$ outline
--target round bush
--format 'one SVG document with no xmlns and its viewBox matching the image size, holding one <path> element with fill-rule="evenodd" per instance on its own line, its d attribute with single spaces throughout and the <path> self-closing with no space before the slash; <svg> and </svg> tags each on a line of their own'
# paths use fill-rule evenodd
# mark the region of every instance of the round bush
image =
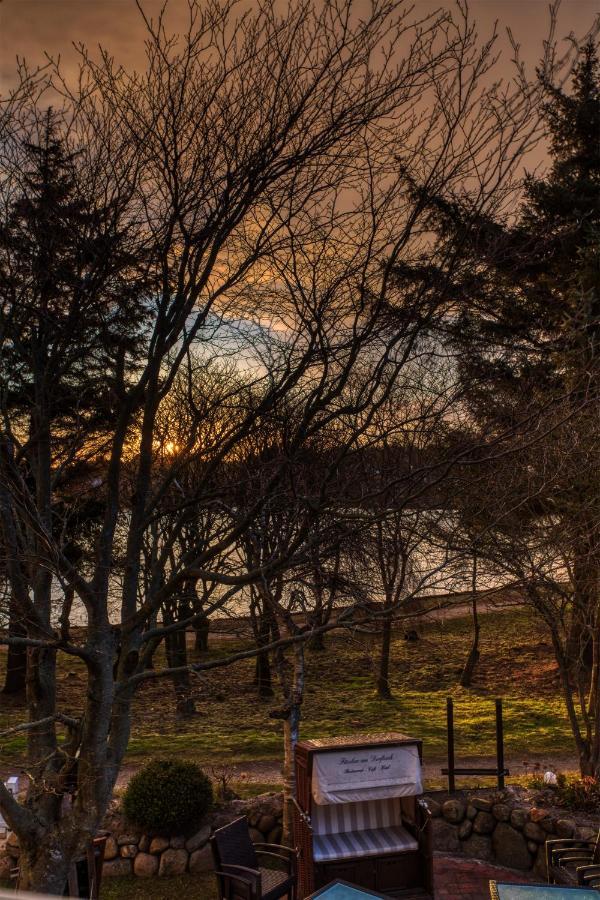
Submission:
<svg viewBox="0 0 600 900">
<path fill-rule="evenodd" d="M 158 759 L 151 762 L 133 776 L 125 792 L 123 799 L 123 807 L 127 820 L 145 830 L 158 831 L 181 834 L 197 824 L 210 809 L 213 801 L 212 785 L 209 779 L 198 765 L 190 762 Z"/>
</svg>

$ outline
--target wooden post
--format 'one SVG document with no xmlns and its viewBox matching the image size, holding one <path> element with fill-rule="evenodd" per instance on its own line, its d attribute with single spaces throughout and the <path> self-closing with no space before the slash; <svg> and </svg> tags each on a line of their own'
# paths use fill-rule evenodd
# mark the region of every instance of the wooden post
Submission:
<svg viewBox="0 0 600 900">
<path fill-rule="evenodd" d="M 455 770 L 454 739 L 454 727 L 453 704 L 452 698 L 448 697 L 447 700 L 447 742 L 448 764 L 448 786 L 449 792 L 455 792 Z"/>
<path fill-rule="evenodd" d="M 503 731 L 502 699 L 496 699 L 495 703 L 496 707 L 496 751 L 497 755 L 498 787 L 499 790 L 504 789 L 505 785 L 504 771 L 505 767 L 504 760 Z"/>
</svg>

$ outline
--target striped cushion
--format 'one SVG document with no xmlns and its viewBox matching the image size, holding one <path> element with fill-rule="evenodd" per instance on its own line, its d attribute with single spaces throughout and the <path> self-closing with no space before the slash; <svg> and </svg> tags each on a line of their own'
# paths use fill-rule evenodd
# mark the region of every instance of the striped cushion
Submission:
<svg viewBox="0 0 600 900">
<path fill-rule="evenodd" d="M 354 857 L 392 853 L 404 853 L 417 850 L 419 846 L 417 840 L 401 826 L 393 826 L 384 828 L 315 835 L 313 837 L 313 857 L 316 862 L 339 860 Z"/>
<path fill-rule="evenodd" d="M 384 799 L 338 804 L 321 805 L 313 804 L 312 818 L 313 833 L 322 835 L 361 831 L 369 829 L 375 829 L 398 825 L 401 823 L 401 807 L 399 798 Z"/>
</svg>

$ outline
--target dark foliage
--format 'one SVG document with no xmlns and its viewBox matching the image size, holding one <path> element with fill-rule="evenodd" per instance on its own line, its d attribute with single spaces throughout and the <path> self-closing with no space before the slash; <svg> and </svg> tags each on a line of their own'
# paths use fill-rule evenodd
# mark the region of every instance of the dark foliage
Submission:
<svg viewBox="0 0 600 900">
<path fill-rule="evenodd" d="M 123 808 L 128 821 L 144 829 L 169 833 L 183 833 L 198 824 L 211 808 L 213 801 L 212 783 L 199 766 L 190 762 L 162 759 L 158 759 L 151 762 L 133 776 L 123 797 Z"/>
</svg>

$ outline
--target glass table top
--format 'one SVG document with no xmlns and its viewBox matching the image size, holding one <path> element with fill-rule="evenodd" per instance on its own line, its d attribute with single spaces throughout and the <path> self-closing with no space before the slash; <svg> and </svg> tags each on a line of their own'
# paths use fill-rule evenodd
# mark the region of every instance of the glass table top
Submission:
<svg viewBox="0 0 600 900">
<path fill-rule="evenodd" d="M 337 881 L 311 895 L 307 900 L 339 900 L 386 900 L 383 896 L 361 888 L 353 886 L 344 882 Z"/>
<path fill-rule="evenodd" d="M 492 898 L 496 900 L 564 900 L 600 900 L 600 893 L 592 889 L 572 888 L 559 886 L 537 885 L 525 885 L 491 882 L 490 886 Z"/>
</svg>

